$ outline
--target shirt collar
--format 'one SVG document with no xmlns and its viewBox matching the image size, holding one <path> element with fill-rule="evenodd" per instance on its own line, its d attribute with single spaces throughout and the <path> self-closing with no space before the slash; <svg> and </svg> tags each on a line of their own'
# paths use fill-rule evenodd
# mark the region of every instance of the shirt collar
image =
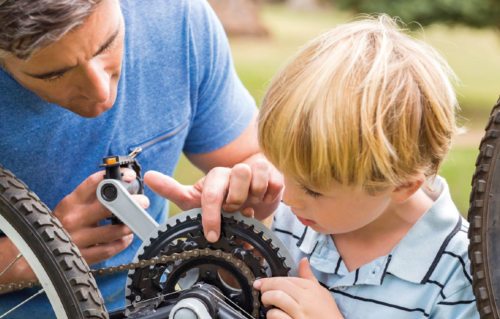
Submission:
<svg viewBox="0 0 500 319">
<path fill-rule="evenodd" d="M 456 232 L 460 230 L 462 218 L 456 207 L 453 203 L 449 191 L 448 186 L 444 179 L 436 177 L 431 187 L 434 192 L 426 191 L 429 196 L 435 198 L 435 202 L 432 206 L 409 231 L 405 237 L 401 240 L 391 253 L 392 257 L 390 263 L 387 268 L 387 272 L 411 282 L 418 283 L 426 282 L 440 258 L 448 243 Z"/>
<path fill-rule="evenodd" d="M 318 243 L 318 241 L 322 241 L 326 235 L 317 232 L 313 230 L 306 226 L 303 233 L 301 237 L 297 243 L 297 246 L 303 253 L 308 254 L 312 254 Z"/>
</svg>

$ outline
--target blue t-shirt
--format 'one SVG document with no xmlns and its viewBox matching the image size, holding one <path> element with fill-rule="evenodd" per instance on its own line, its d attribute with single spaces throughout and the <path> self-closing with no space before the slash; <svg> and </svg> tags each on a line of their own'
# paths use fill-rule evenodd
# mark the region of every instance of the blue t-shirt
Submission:
<svg viewBox="0 0 500 319">
<path fill-rule="evenodd" d="M 256 109 L 254 101 L 238 79 L 233 66 L 226 37 L 220 23 L 205 0 L 157 0 L 143 1 L 121 0 L 121 6 L 125 22 L 125 46 L 122 72 L 118 87 L 117 99 L 112 109 L 96 118 L 84 118 L 58 106 L 44 101 L 20 85 L 7 73 L 0 69 L 0 163 L 18 176 L 52 209 L 87 177 L 98 170 L 101 158 L 108 155 L 126 154 L 140 145 L 143 150 L 138 158 L 144 171 L 155 170 L 171 176 L 182 151 L 189 153 L 204 153 L 213 151 L 233 141 L 248 125 Z M 124 306 L 125 273 L 118 276 L 99 278 L 98 283 L 110 311 Z M 151 205 L 148 211 L 159 223 L 166 219 L 168 206 L 165 200 L 146 189 Z M 136 238 L 128 249 L 94 268 L 130 262 L 141 242 Z M 43 298 L 38 298 L 23 308 L 26 312 L 17 312 L 10 318 L 23 318 L 33 314 L 32 308 L 37 306 L 36 315 L 43 319 L 45 309 L 51 307 L 41 305 Z M 0 312 L 16 300 L 19 293 L 0 297 Z"/>
</svg>

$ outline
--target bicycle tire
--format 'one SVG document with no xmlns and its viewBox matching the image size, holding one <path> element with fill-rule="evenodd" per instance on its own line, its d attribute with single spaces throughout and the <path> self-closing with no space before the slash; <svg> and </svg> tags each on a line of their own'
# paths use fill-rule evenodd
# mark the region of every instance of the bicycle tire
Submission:
<svg viewBox="0 0 500 319">
<path fill-rule="evenodd" d="M 66 318 L 73 319 L 104 319 L 109 317 L 104 305 L 103 300 L 88 266 L 81 256 L 78 249 L 60 223 L 50 210 L 22 181 L 15 177 L 13 173 L 0 166 L 0 229 L 10 239 L 23 255 L 41 283 L 58 319 Z"/>
<path fill-rule="evenodd" d="M 476 299 L 478 310 L 482 319 L 499 319 L 500 293 L 500 245 L 496 246 L 500 241 L 500 116 L 500 98 L 492 109 L 487 126 L 479 147 L 479 154 L 477 158 L 475 171 L 471 182 L 472 186 L 468 216 L 470 226 L 468 235 L 470 240 L 469 255 L 471 262 L 471 270 L 473 277 L 473 288 Z"/>
</svg>

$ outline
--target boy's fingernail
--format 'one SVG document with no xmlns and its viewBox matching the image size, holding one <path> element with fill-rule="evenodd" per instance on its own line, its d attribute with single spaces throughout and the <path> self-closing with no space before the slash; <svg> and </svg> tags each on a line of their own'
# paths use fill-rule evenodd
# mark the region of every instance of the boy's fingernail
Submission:
<svg viewBox="0 0 500 319">
<path fill-rule="evenodd" d="M 253 286 L 255 289 L 259 289 L 261 287 L 261 283 L 262 284 L 260 280 L 255 280 L 253 284 Z"/>
<path fill-rule="evenodd" d="M 209 231 L 207 235 L 206 234 L 206 239 L 210 242 L 214 243 L 215 242 L 218 240 L 219 236 L 215 231 Z"/>
</svg>

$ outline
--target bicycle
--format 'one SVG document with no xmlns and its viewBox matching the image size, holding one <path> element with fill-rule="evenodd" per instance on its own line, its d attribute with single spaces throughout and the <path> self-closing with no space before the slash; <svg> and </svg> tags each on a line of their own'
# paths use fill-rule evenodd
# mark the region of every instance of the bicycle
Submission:
<svg viewBox="0 0 500 319">
<path fill-rule="evenodd" d="M 135 158 L 137 152 L 125 156 L 112 156 L 104 158 L 103 163 L 106 173 L 96 192 L 99 199 L 113 214 L 113 222 L 122 222 L 128 225 L 144 242 L 132 263 L 103 269 L 91 270 L 58 220 L 34 193 L 8 170 L 0 166 L 0 229 L 16 246 L 20 252 L 0 274 L 0 280 L 10 267 L 22 258 L 26 260 L 37 276 L 39 282 L 26 282 L 0 286 L 0 293 L 36 287 L 34 294 L 26 299 L 20 306 L 43 293 L 47 295 L 57 318 L 85 319 L 92 318 L 140 318 L 147 319 L 172 318 L 224 319 L 243 318 L 264 318 L 266 309 L 261 305 L 258 292 L 251 287 L 257 277 L 284 276 L 295 270 L 288 252 L 273 233 L 260 223 L 239 214 L 222 213 L 221 238 L 215 243 L 209 243 L 203 235 L 200 209 L 195 209 L 173 217 L 160 226 L 130 197 L 130 188 L 139 193 L 143 186 L 140 177 L 140 166 Z M 93 275 L 104 275 L 128 270 L 126 308 L 108 314 Z M 120 170 L 123 166 L 136 170 L 138 177 L 135 183 L 127 184 L 121 181 Z M 19 309 L 17 305 L 0 316 L 3 318 Z"/>
<path fill-rule="evenodd" d="M 473 286 L 478 308 L 482 319 L 500 319 L 500 273 L 497 269 L 500 265 L 500 248 L 496 246 L 500 241 L 500 207 L 499 203 L 500 193 L 500 98 L 492 109 L 485 132 L 479 147 L 479 154 L 476 161 L 476 168 L 472 180 L 472 189 L 470 199 L 470 207 L 468 213 L 468 219 L 470 224 L 469 233 L 470 244 L 469 249 L 469 255 L 471 262 L 471 269 L 473 276 Z"/>
<path fill-rule="evenodd" d="M 116 319 L 125 317 L 142 318 L 165 318 L 176 311 L 181 315 L 184 308 L 199 318 L 245 318 L 254 316 L 262 319 L 266 310 L 252 303 L 258 299 L 249 286 L 253 277 L 286 274 L 291 266 L 286 252 L 274 237 L 257 223 L 240 216 L 224 215 L 222 229 L 225 240 L 216 245 L 212 245 L 205 241 L 201 229 L 201 216 L 198 209 L 182 214 L 160 227 L 151 222 L 132 226 L 144 237 L 154 234 L 147 239 L 129 272 L 129 284 L 128 304 L 133 307 L 146 306 L 112 314 L 107 312 L 91 271 L 59 222 L 34 193 L 8 170 L 0 166 L 0 230 L 15 241 L 21 253 L 11 263 L 17 262 L 21 257 L 26 259 L 36 274 L 54 309 L 58 318 L 107 318 Z M 480 146 L 473 177 L 468 216 L 470 245 L 469 252 L 473 277 L 473 287 L 481 319 L 500 319 L 500 272 L 495 269 L 500 263 L 500 250 L 495 247 L 500 238 L 500 155 L 500 98 L 492 109 Z M 226 283 L 219 273 L 218 266 L 232 273 L 235 284 Z M 116 193 L 126 197 L 126 191 L 119 182 L 108 179 L 109 184 L 121 190 Z M 263 256 L 264 263 L 243 245 L 255 246 Z M 220 299 L 232 294 L 238 302 L 230 305 Z M 110 199 L 114 197 L 114 190 L 110 189 L 101 192 Z M 208 285 L 200 284 L 201 279 L 213 283 Z M 184 286 L 189 288 L 179 290 L 174 286 Z M 162 275 L 168 272 L 170 276 L 168 280 Z M 7 270 L 0 270 L 0 278 Z M 16 284 L 6 289 L 16 289 Z M 28 282 L 27 287 L 35 286 Z M 39 288 L 34 296 L 41 292 Z"/>
<path fill-rule="evenodd" d="M 8 170 L 0 166 L 0 229 L 7 237 L 13 241 L 20 252 L 15 259 L 10 262 L 6 268 L 0 271 L 0 277 L 8 272 L 11 267 L 22 258 L 26 260 L 41 283 L 42 289 L 38 289 L 26 302 L 45 292 L 58 318 L 106 318 L 106 313 L 101 295 L 87 265 L 61 224 L 51 213 L 48 207 L 23 183 Z M 0 318 L 6 317 L 10 312 L 0 314 Z M 14 289 L 15 285 L 11 285 L 4 289 Z M 12 312 L 18 308 L 12 308 Z"/>
</svg>

